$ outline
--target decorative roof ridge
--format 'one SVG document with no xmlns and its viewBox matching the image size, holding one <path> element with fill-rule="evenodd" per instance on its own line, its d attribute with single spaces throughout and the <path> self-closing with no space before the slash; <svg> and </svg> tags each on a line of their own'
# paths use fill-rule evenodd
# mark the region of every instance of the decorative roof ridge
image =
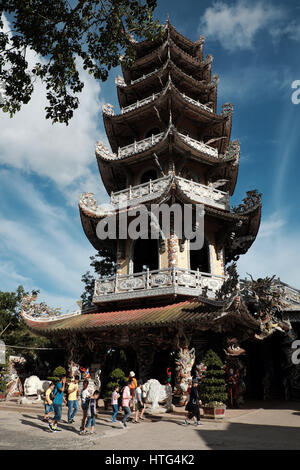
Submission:
<svg viewBox="0 0 300 470">
<path fill-rule="evenodd" d="M 188 78 L 187 79 L 192 81 L 199 86 L 213 88 L 217 87 L 219 82 L 219 77 L 215 73 L 210 81 L 206 80 L 198 80 L 185 72 L 178 66 L 176 64 L 169 56 L 163 65 L 159 68 L 152 72 L 148 74 L 144 75 L 138 79 L 131 81 L 131 83 L 127 85 L 124 80 L 120 75 L 115 78 L 115 84 L 120 88 L 129 88 L 134 86 L 139 83 L 144 83 L 144 81 L 152 78 L 158 75 L 163 74 L 168 67 L 173 67 L 181 74 Z"/>
<path fill-rule="evenodd" d="M 175 27 L 169 20 L 167 23 L 167 28 L 172 31 L 173 30 L 176 34 L 178 36 L 183 39 L 183 42 L 187 42 L 187 43 L 192 45 L 196 48 L 199 45 L 203 45 L 205 41 L 205 39 L 204 35 L 202 35 L 195 41 L 193 41 L 189 39 L 179 32 Z"/>
<path fill-rule="evenodd" d="M 96 147 L 95 153 L 97 158 L 108 161 L 118 161 L 129 156 L 140 153 L 151 148 L 165 140 L 169 133 L 175 126 L 170 122 L 168 128 L 163 132 L 152 136 L 148 138 L 142 139 L 140 141 L 136 141 L 129 145 L 124 147 L 119 147 L 118 154 L 112 153 L 108 150 L 105 144 L 101 141 L 97 142 Z M 149 144 L 146 149 L 144 144 L 142 149 L 138 149 L 140 145 L 146 142 Z M 130 147 L 134 151 L 127 151 Z M 124 154 L 122 157 L 122 153 Z"/>
<path fill-rule="evenodd" d="M 173 39 L 169 37 L 168 40 L 168 44 L 170 44 L 172 45 L 178 50 L 186 56 L 186 58 L 192 60 L 192 62 L 196 65 L 203 65 L 203 67 L 205 67 L 210 64 L 211 64 L 213 60 L 213 56 L 212 55 L 208 55 L 206 58 L 206 59 L 195 57 L 189 54 L 189 53 L 182 49 L 175 43 Z"/>
<path fill-rule="evenodd" d="M 256 190 L 246 191 L 246 196 L 243 200 L 243 202 L 238 206 L 232 208 L 232 212 L 236 214 L 247 215 L 254 212 L 258 209 L 262 207 L 262 193 L 260 193 Z"/>
<path fill-rule="evenodd" d="M 106 208 L 105 206 L 98 205 L 97 201 L 94 196 L 94 193 L 84 192 L 80 197 L 78 205 L 79 205 L 80 210 L 81 210 L 87 215 L 96 218 L 103 218 L 113 214 L 114 209 L 113 208 L 110 204 L 106 204 Z"/>
<path fill-rule="evenodd" d="M 26 294 L 21 301 L 20 312 L 21 317 L 25 320 L 29 320 L 35 322 L 51 322 L 73 317 L 81 315 L 81 302 L 77 302 L 80 308 L 73 312 L 69 313 L 61 314 L 60 312 L 60 308 L 56 308 L 54 309 L 48 306 L 44 302 L 38 303 L 40 304 L 35 303 L 37 298 L 37 294 Z"/>
<path fill-rule="evenodd" d="M 169 31 L 173 31 L 180 39 L 189 46 L 190 46 L 196 49 L 198 47 L 204 44 L 205 40 L 205 38 L 202 34 L 195 42 L 181 34 L 170 21 L 168 18 L 166 22 L 164 25 L 161 25 L 162 29 L 163 35 L 168 34 Z M 132 41 L 133 46 L 137 48 L 141 48 L 149 44 L 153 43 L 153 39 L 146 39 L 144 40 L 139 42 L 134 40 L 135 41 Z"/>
<path fill-rule="evenodd" d="M 141 63 L 146 63 L 154 57 L 156 56 L 168 46 L 170 51 L 170 45 L 174 46 L 175 49 L 183 54 L 188 59 L 194 63 L 194 65 L 206 67 L 207 65 L 211 64 L 213 60 L 213 56 L 211 54 L 207 55 L 206 59 L 196 57 L 192 56 L 187 52 L 182 49 L 168 36 L 164 42 L 156 48 L 149 53 L 144 56 L 137 58 L 131 68 L 132 69 L 136 69 L 140 67 Z M 120 56 L 121 64 L 123 58 Z"/>
<path fill-rule="evenodd" d="M 139 100 L 135 104 L 128 106 L 132 108 L 128 112 L 127 110 L 125 114 L 135 112 L 142 107 L 152 103 L 152 105 L 154 101 L 158 102 L 161 98 L 165 96 L 168 91 L 173 88 L 176 93 L 179 97 L 181 96 L 184 100 L 202 110 L 208 112 L 214 116 L 222 118 L 224 116 L 231 115 L 232 109 L 226 103 L 226 109 L 224 105 L 224 107 L 221 114 L 215 113 L 213 109 L 199 101 L 197 101 L 192 98 L 185 93 L 180 92 L 173 82 L 170 74 L 166 85 L 162 91 L 155 95 L 153 94 L 146 98 L 140 101 L 143 105 L 138 106 Z M 114 114 L 114 106 L 109 103 L 105 103 L 102 107 L 102 110 L 104 117 L 119 118 L 124 115 L 124 111 L 117 114 Z"/>
</svg>

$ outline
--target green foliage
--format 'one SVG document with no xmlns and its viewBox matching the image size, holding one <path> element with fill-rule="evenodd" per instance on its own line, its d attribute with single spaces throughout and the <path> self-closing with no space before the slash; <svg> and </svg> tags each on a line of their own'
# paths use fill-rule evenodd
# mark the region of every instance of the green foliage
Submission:
<svg viewBox="0 0 300 470">
<path fill-rule="evenodd" d="M 227 393 L 226 382 L 224 377 L 225 373 L 222 362 L 218 355 L 213 351 L 209 350 L 203 358 L 203 362 L 207 367 L 204 377 L 201 383 L 200 392 L 200 397 L 204 404 L 215 402 L 220 402 L 224 403 L 227 399 Z"/>
<path fill-rule="evenodd" d="M 2 395 L 6 393 L 7 385 L 9 376 L 8 371 L 9 367 L 7 362 L 6 364 L 4 364 L 0 365 L 0 395 Z"/>
<path fill-rule="evenodd" d="M 55 368 L 53 372 L 53 376 L 55 376 L 52 378 L 57 378 L 59 381 L 59 379 L 62 375 L 66 375 L 66 369 L 64 367 L 60 366 L 59 366 Z"/>
<path fill-rule="evenodd" d="M 109 377 L 110 381 L 107 383 L 106 388 L 104 395 L 104 400 L 110 400 L 112 395 L 113 390 L 116 385 L 119 385 L 120 389 L 125 385 L 127 378 L 124 373 L 120 368 L 116 368 L 110 373 Z"/>
<path fill-rule="evenodd" d="M 81 295 L 82 303 L 83 307 L 89 307 L 92 303 L 92 299 L 94 290 L 95 278 L 96 273 L 99 277 L 104 276 L 111 276 L 115 274 L 116 266 L 115 259 L 109 250 L 105 246 L 94 256 L 89 257 L 91 261 L 90 266 L 94 269 L 94 274 L 91 274 L 89 271 L 84 274 L 81 279 L 85 286 L 83 294 Z"/>
<path fill-rule="evenodd" d="M 72 2 L 65 0 L 42 1 L 38 0 L 2 0 L 0 10 L 0 29 L 4 28 L 1 13 L 11 16 L 11 32 L 0 32 L 0 83 L 4 84 L 5 92 L 0 107 L 12 117 L 22 106 L 30 101 L 36 78 L 40 79 L 45 83 L 48 103 L 45 116 L 55 122 L 68 123 L 79 104 L 78 94 L 82 91 L 84 84 L 80 78 L 78 68 L 79 62 L 95 79 L 106 80 L 110 69 L 120 64 L 120 56 L 123 55 L 123 63 L 130 67 L 136 57 L 132 39 L 152 39 L 161 29 L 158 21 L 153 21 L 153 12 L 156 6 L 156 0 L 79 0 Z M 26 51 L 28 47 L 36 53 L 36 63 L 30 68 L 26 58 Z"/>
<path fill-rule="evenodd" d="M 229 297 L 234 293 L 236 292 L 237 287 L 239 280 L 239 276 L 237 270 L 237 264 L 234 262 L 228 266 L 226 270 L 227 274 L 227 277 L 221 287 L 216 293 L 216 299 L 219 300 L 224 300 L 228 297 Z"/>
<path fill-rule="evenodd" d="M 15 292 L 0 292 L 0 338 L 4 341 L 6 345 L 30 347 L 46 347 L 51 343 L 47 338 L 38 336 L 30 332 L 30 331 L 20 316 L 20 304 L 23 297 L 26 293 L 23 287 L 19 286 Z M 27 358 L 36 356 L 33 350 L 12 350 L 13 353 L 21 354 Z"/>
</svg>

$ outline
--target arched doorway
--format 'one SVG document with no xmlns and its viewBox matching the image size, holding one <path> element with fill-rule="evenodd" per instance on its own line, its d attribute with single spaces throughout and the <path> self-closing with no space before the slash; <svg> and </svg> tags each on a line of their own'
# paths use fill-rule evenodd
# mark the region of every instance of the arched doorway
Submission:
<svg viewBox="0 0 300 470">
<path fill-rule="evenodd" d="M 203 247 L 199 250 L 190 250 L 190 268 L 191 270 L 195 270 L 195 272 L 198 268 L 200 272 L 209 273 L 211 272 L 210 264 L 209 249 L 209 245 L 207 241 L 205 239 Z"/>
<path fill-rule="evenodd" d="M 131 272 L 136 273 L 142 272 L 148 269 L 151 271 L 159 269 L 159 253 L 158 240 L 154 239 L 143 239 L 139 238 L 139 239 L 132 241 L 132 253 L 131 260 L 132 264 L 131 268 Z"/>
</svg>

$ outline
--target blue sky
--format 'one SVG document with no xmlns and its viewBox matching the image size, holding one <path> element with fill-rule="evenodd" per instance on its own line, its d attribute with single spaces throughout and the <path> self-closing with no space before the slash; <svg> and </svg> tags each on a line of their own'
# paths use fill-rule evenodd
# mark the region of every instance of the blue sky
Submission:
<svg viewBox="0 0 300 470">
<path fill-rule="evenodd" d="M 203 33 L 205 40 L 204 54 L 214 55 L 213 72 L 219 74 L 218 109 L 227 101 L 234 104 L 232 138 L 240 139 L 242 152 L 238 182 L 231 205 L 238 205 L 249 189 L 257 189 L 263 193 L 263 208 L 261 229 L 253 247 L 237 262 L 241 276 L 250 273 L 255 277 L 275 274 L 293 286 L 300 288 L 299 211 L 300 187 L 299 183 L 300 169 L 299 153 L 300 143 L 300 106 L 292 103 L 292 82 L 300 79 L 300 8 L 296 1 L 229 1 L 207 2 L 159 0 L 155 16 L 164 23 L 169 13 L 172 24 L 183 34 L 194 41 Z M 41 289 L 40 299 L 52 306 L 61 306 L 64 311 L 73 309 L 82 292 L 81 276 L 89 267 L 89 256 L 95 253 L 82 231 L 77 202 L 82 191 L 93 191 L 99 202 L 106 202 L 107 198 L 97 168 L 94 153 L 95 141 L 105 139 L 101 110 L 102 103 L 111 102 L 118 111 L 117 96 L 114 81 L 121 69 L 112 70 L 106 83 L 98 83 L 82 71 L 85 84 L 84 92 L 80 96 L 80 107 L 68 127 L 61 124 L 52 125 L 44 116 L 45 100 L 42 85 L 37 83 L 33 98 L 15 118 L 9 119 L 4 113 L 0 113 L 0 281 L 0 289 L 12 291 L 21 283 L 27 289 Z M 28 52 L 28 61 L 34 60 L 33 53 Z"/>
</svg>

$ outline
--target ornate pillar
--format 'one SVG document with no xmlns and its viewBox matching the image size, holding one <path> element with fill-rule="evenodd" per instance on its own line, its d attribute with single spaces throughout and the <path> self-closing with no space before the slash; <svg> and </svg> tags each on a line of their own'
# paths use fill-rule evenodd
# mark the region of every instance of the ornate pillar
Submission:
<svg viewBox="0 0 300 470">
<path fill-rule="evenodd" d="M 175 360 L 176 366 L 175 384 L 174 391 L 174 401 L 175 405 L 179 406 L 183 406 L 186 399 L 187 392 L 189 381 L 192 380 L 191 371 L 195 361 L 195 347 L 189 350 L 187 345 L 183 346 L 185 347 L 179 349 L 177 356 Z"/>
</svg>

